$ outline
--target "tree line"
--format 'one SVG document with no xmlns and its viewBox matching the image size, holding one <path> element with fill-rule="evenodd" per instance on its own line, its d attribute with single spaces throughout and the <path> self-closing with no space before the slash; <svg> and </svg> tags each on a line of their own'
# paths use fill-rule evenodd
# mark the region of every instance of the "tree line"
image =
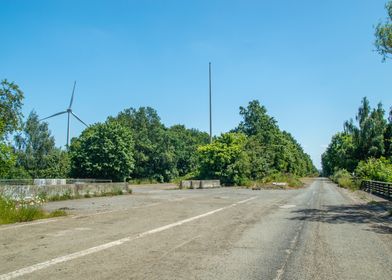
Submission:
<svg viewBox="0 0 392 280">
<path fill-rule="evenodd" d="M 105 122 L 93 124 L 84 130 L 80 136 L 72 139 L 69 150 L 64 150 L 55 146 L 55 141 L 46 122 L 40 122 L 36 112 L 31 112 L 25 121 L 22 121 L 21 109 L 23 104 L 23 93 L 16 84 L 3 80 L 0 89 L 0 138 L 0 178 L 86 178 L 111 179 L 115 181 L 132 180 L 145 180 L 157 182 L 168 182 L 180 178 L 220 179 L 225 184 L 245 184 L 250 181 L 261 180 L 277 174 L 289 174 L 293 176 L 306 176 L 317 172 L 310 158 L 290 133 L 280 130 L 275 119 L 268 115 L 265 107 L 255 100 L 250 102 L 247 107 L 240 107 L 240 114 L 243 119 L 239 125 L 231 131 L 214 138 L 210 144 L 208 134 L 195 129 L 189 129 L 182 125 L 167 127 L 162 123 L 158 114 L 153 108 L 147 107 L 125 109 L 114 116 L 109 116 Z"/>
<path fill-rule="evenodd" d="M 322 157 L 322 163 L 323 171 L 326 176 L 330 176 L 336 173 L 342 175 L 342 170 L 347 172 L 344 174 L 350 173 L 361 178 L 385 181 L 392 181 L 392 108 L 389 114 L 389 118 L 385 117 L 385 110 L 380 102 L 375 109 L 371 107 L 368 99 L 364 97 L 358 110 L 355 120 L 351 119 L 344 123 L 344 130 L 336 134 L 332 137 L 331 142 Z"/>
<path fill-rule="evenodd" d="M 392 182 L 392 106 L 387 119 L 385 116 L 385 110 L 380 102 L 376 108 L 371 108 L 368 99 L 364 97 L 359 108 L 354 122 L 352 119 L 344 123 L 344 130 L 336 134 L 332 137 L 331 142 L 322 157 L 322 164 L 324 176 L 332 176 L 337 181 L 341 180 L 346 185 L 352 185 L 352 176 L 367 179 Z M 387 13 L 387 18 L 383 21 L 378 23 L 375 29 L 375 40 L 374 44 L 378 53 L 382 56 L 383 62 L 391 58 L 392 52 L 392 1 L 388 1 L 385 6 Z"/>
</svg>

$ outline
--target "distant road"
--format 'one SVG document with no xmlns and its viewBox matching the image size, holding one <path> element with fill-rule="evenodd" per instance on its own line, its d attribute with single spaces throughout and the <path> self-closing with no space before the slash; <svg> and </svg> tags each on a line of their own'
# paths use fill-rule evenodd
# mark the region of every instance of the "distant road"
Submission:
<svg viewBox="0 0 392 280">
<path fill-rule="evenodd" d="M 157 187 L 137 188 L 133 195 L 75 200 L 49 203 L 47 209 L 66 208 L 71 214 L 67 217 L 16 225 L 0 226 L 0 279 L 213 279 L 392 279 L 392 230 L 390 221 L 379 219 L 373 207 L 357 204 L 344 192 L 325 179 L 316 179 L 309 188 L 298 190 L 266 190 L 256 191 L 234 188 L 227 188 L 204 190 L 167 190 Z"/>
</svg>

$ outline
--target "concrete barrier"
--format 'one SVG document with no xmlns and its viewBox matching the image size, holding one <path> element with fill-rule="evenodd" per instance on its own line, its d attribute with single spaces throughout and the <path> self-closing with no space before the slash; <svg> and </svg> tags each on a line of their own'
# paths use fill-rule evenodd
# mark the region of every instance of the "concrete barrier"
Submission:
<svg viewBox="0 0 392 280">
<path fill-rule="evenodd" d="M 42 186 L 34 185 L 0 185 L 0 195 L 14 199 L 19 199 L 35 197 L 40 196 L 44 196 L 48 198 L 60 196 L 77 197 L 88 195 L 92 196 L 96 195 L 98 196 L 107 193 L 116 193 L 121 192 L 125 193 L 129 191 L 129 187 L 127 183 L 86 183 L 78 184 L 56 185 L 46 185 Z"/>
<path fill-rule="evenodd" d="M 185 181 L 181 181 L 180 187 L 182 188 L 199 189 L 210 188 L 214 188 L 221 187 L 220 182 L 220 180 L 183 180 Z"/>
<path fill-rule="evenodd" d="M 221 187 L 220 182 L 220 180 L 202 180 L 201 183 L 201 187 L 202 189 L 209 188 L 214 188 Z"/>
</svg>

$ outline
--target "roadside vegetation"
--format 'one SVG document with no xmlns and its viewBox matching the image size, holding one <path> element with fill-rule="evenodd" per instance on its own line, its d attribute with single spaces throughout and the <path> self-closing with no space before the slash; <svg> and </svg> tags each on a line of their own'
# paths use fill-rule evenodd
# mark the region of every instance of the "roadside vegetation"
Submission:
<svg viewBox="0 0 392 280">
<path fill-rule="evenodd" d="M 368 100 L 365 96 L 362 100 L 361 105 L 355 118 L 356 124 L 352 119 L 344 123 L 344 130 L 333 136 L 331 142 L 322 157 L 323 172 L 325 176 L 329 176 L 337 183 L 343 187 L 354 189 L 359 187 L 359 180 L 372 180 L 388 182 L 392 182 L 392 109 L 387 119 L 385 116 L 385 110 L 380 102 L 376 108 L 371 108 Z"/>
<path fill-rule="evenodd" d="M 357 188 L 360 180 L 372 180 L 388 182 L 392 182 L 392 106 L 389 112 L 389 116 L 385 118 L 385 110 L 380 102 L 376 108 L 371 108 L 369 100 L 364 96 L 354 122 L 352 119 L 344 123 L 344 130 L 334 135 L 326 151 L 322 156 L 323 176 L 329 176 L 342 187 L 353 189 Z M 388 1 L 385 7 L 387 12 L 387 18 L 383 21 L 378 23 L 375 29 L 375 46 L 378 52 L 382 57 L 383 63 L 392 57 L 392 1 Z"/>
<path fill-rule="evenodd" d="M 23 123 L 21 111 L 23 98 L 23 93 L 16 84 L 4 80 L 1 84 L 0 95 L 0 178 L 14 179 L 49 178 L 85 178 L 110 179 L 116 182 L 126 180 L 132 183 L 143 182 L 174 182 L 183 179 L 219 179 L 225 185 L 239 185 L 248 186 L 261 182 L 268 182 L 274 180 L 287 182 L 292 186 L 300 186 L 299 177 L 317 175 L 317 171 L 310 158 L 290 133 L 280 130 L 275 119 L 267 114 L 267 109 L 256 100 L 252 101 L 245 107 L 240 107 L 241 123 L 229 132 L 214 137 L 211 144 L 208 134 L 194 129 L 189 129 L 182 125 L 167 127 L 162 123 L 158 114 L 153 108 L 147 107 L 125 109 L 114 116 L 109 116 L 104 123 L 97 123 L 86 128 L 79 137 L 73 138 L 68 151 L 56 147 L 47 123 L 39 121 L 39 117 L 36 112 L 32 111 Z M 69 199 L 68 195 L 60 195 L 51 199 Z"/>
<path fill-rule="evenodd" d="M 57 217 L 66 215 L 66 212 L 61 210 L 57 210 L 49 213 L 44 211 L 42 208 L 42 204 L 44 201 L 40 198 L 32 198 L 26 199 L 14 200 L 0 196 L 0 224 L 6 224 L 20 222 L 26 222 L 35 220 L 40 219 Z"/>
<path fill-rule="evenodd" d="M 125 193 L 122 188 L 113 188 L 112 190 L 103 192 L 91 192 L 87 191 L 86 193 L 82 194 L 72 194 L 71 191 L 67 191 L 60 194 L 49 196 L 45 193 L 43 193 L 39 194 L 39 198 L 44 201 L 60 201 L 74 199 L 88 198 L 97 197 L 101 197 L 114 196 L 128 194 L 132 194 L 132 189 L 128 189 Z"/>
</svg>

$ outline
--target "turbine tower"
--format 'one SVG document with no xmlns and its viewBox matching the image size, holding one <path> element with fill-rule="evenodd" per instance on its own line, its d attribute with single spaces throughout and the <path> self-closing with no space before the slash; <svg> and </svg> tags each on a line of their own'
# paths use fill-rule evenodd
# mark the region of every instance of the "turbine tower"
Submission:
<svg viewBox="0 0 392 280">
<path fill-rule="evenodd" d="M 66 143 L 67 149 L 69 149 L 70 141 L 70 117 L 71 115 L 87 127 L 89 126 L 79 118 L 72 110 L 72 106 L 74 97 L 74 93 L 76 84 L 76 80 L 74 83 L 74 84 L 71 98 L 69 106 L 65 111 L 59 112 L 47 117 L 40 120 L 41 121 L 54 117 L 60 115 L 67 113 L 68 114 L 67 129 L 67 145 Z"/>
</svg>

